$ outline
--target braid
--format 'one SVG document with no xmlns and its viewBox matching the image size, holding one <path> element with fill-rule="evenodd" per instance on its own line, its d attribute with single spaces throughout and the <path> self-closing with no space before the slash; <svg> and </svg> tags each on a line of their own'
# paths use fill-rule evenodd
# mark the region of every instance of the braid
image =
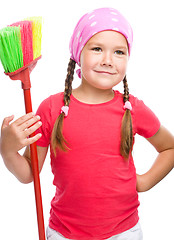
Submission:
<svg viewBox="0 0 174 240">
<path fill-rule="evenodd" d="M 130 110 L 126 109 L 122 120 L 121 131 L 121 142 L 120 151 L 122 156 L 126 159 L 130 158 L 129 157 L 130 152 L 132 151 L 133 141 L 133 136 L 132 123 L 132 119 Z M 123 102 L 129 101 L 129 90 L 127 80 L 125 75 L 124 81 L 123 79 L 124 89 Z"/>
<path fill-rule="evenodd" d="M 69 106 L 71 93 L 72 93 L 72 84 L 74 73 L 74 71 L 76 63 L 74 60 L 70 59 L 68 66 L 67 72 L 67 76 L 65 82 L 64 98 L 64 102 L 65 106 Z"/>
<path fill-rule="evenodd" d="M 64 137 L 62 132 L 63 128 L 63 122 L 65 114 L 62 112 L 58 117 L 54 125 L 52 133 L 51 141 L 53 150 L 55 155 L 56 155 L 56 148 L 59 147 L 59 149 L 64 150 L 62 151 L 67 151 L 68 148 L 67 145 L 68 144 Z M 74 75 L 74 71 L 76 63 L 74 60 L 70 59 L 68 66 L 66 79 L 65 82 L 64 99 L 63 98 L 65 107 L 66 106 L 69 106 L 70 102 L 70 97 L 72 93 L 72 83 Z"/>
<path fill-rule="evenodd" d="M 124 103 L 127 101 L 129 101 L 129 91 L 126 75 L 125 78 L 123 80 L 124 88 L 124 92 L 123 99 Z"/>
</svg>

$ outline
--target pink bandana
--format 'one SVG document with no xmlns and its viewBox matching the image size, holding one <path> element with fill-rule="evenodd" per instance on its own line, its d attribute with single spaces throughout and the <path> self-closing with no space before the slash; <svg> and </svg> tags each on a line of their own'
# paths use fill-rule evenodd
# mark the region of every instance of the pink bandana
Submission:
<svg viewBox="0 0 174 240">
<path fill-rule="evenodd" d="M 94 35 L 99 32 L 106 30 L 113 30 L 118 32 L 124 35 L 125 38 L 127 39 L 129 51 L 129 55 L 130 55 L 133 39 L 133 34 L 131 26 L 121 13 L 117 10 L 112 8 L 100 8 L 88 13 L 81 17 L 75 28 L 69 44 L 71 56 L 71 60 L 72 58 L 80 67 L 80 55 L 83 48 L 89 39 Z M 79 70 L 77 70 L 77 73 L 79 73 Z"/>
</svg>

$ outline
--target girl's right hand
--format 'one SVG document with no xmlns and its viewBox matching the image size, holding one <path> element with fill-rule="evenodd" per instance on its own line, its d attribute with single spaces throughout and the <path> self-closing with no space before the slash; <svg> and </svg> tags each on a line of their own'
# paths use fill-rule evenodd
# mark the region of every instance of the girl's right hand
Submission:
<svg viewBox="0 0 174 240">
<path fill-rule="evenodd" d="M 22 149 L 22 148 L 31 144 L 38 140 L 41 136 L 41 134 L 38 134 L 33 137 L 29 138 L 28 137 L 38 129 L 42 124 L 39 116 L 35 116 L 33 113 L 29 113 L 21 117 L 12 123 L 10 125 L 10 122 L 14 119 L 14 115 L 5 118 L 3 121 L 1 129 L 0 150 L 1 154 L 5 154 L 15 153 Z"/>
</svg>

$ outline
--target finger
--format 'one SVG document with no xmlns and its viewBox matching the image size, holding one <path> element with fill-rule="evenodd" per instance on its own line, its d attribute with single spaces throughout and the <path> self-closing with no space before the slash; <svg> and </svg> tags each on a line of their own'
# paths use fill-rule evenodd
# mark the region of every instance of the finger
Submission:
<svg viewBox="0 0 174 240">
<path fill-rule="evenodd" d="M 38 116 L 35 116 L 24 122 L 19 126 L 22 131 L 25 130 L 29 128 L 40 120 L 40 116 L 36 115 Z"/>
<path fill-rule="evenodd" d="M 43 122 L 39 121 L 33 125 L 29 128 L 25 130 L 24 135 L 25 133 L 25 137 L 27 137 L 34 133 L 42 124 L 42 123 Z"/>
<path fill-rule="evenodd" d="M 29 113 L 24 115 L 16 120 L 15 120 L 13 124 L 19 126 L 30 119 L 33 118 L 34 114 L 35 113 L 31 112 Z"/>
<path fill-rule="evenodd" d="M 14 115 L 4 118 L 3 122 L 2 123 L 2 129 L 8 126 L 13 119 L 14 119 Z"/>
<path fill-rule="evenodd" d="M 32 144 L 41 138 L 42 134 L 40 133 L 38 134 L 36 134 L 36 135 L 32 137 L 27 139 L 26 142 L 25 146 L 28 146 Z"/>
</svg>

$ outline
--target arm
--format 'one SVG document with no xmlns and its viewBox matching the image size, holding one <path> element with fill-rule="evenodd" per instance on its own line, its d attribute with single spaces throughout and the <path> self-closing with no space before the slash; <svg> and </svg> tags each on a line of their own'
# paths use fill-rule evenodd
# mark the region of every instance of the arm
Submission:
<svg viewBox="0 0 174 240">
<path fill-rule="evenodd" d="M 152 167 L 145 174 L 139 175 L 137 173 L 137 191 L 139 192 L 143 192 L 147 191 L 153 187 L 163 179 L 174 167 L 174 136 L 167 131 L 164 127 L 160 127 L 159 131 L 152 137 L 147 139 L 156 149 L 159 154 L 158 155 Z"/>
<path fill-rule="evenodd" d="M 13 116 L 5 118 L 2 124 L 1 132 L 0 147 L 0 151 L 5 164 L 7 168 L 20 182 L 25 183 L 30 183 L 33 179 L 31 168 L 30 160 L 29 145 L 38 140 L 42 135 L 38 134 L 32 138 L 28 138 L 29 135 L 38 129 L 41 125 L 40 119 L 38 116 L 34 116 L 31 112 L 18 119 L 10 124 L 14 117 Z M 39 171 L 41 171 L 47 152 L 48 148 L 37 147 L 38 151 Z M 27 146 L 23 156 L 19 154 L 19 150 Z"/>
</svg>

